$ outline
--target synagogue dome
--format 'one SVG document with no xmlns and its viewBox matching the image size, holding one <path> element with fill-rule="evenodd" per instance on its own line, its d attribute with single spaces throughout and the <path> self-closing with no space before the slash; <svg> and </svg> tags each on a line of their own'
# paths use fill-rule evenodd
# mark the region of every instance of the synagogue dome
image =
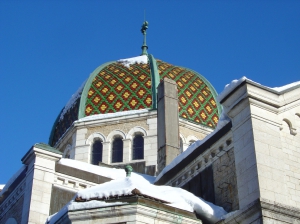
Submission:
<svg viewBox="0 0 300 224">
<path fill-rule="evenodd" d="M 74 95 L 62 110 L 54 123 L 49 140 L 49 145 L 54 146 L 76 120 L 92 115 L 101 114 L 113 113 L 132 110 L 144 109 L 148 108 L 153 110 L 157 109 L 157 87 L 161 79 L 168 78 L 174 80 L 177 84 L 179 117 L 195 123 L 213 128 L 216 128 L 221 111 L 221 107 L 216 99 L 217 93 L 211 84 L 200 74 L 190 69 L 173 65 L 153 57 L 153 55 L 147 53 L 146 34 L 148 27 L 148 22 L 144 21 L 141 31 L 144 37 L 141 56 L 106 63 L 98 67 L 91 74 L 88 79 Z"/>
<path fill-rule="evenodd" d="M 179 117 L 198 124 L 214 128 L 217 124 L 221 110 L 220 106 L 216 99 L 217 93 L 211 84 L 200 74 L 190 69 L 173 65 L 155 58 L 151 55 L 143 55 L 138 57 L 120 60 L 106 63 L 100 66 L 92 72 L 88 79 L 67 104 L 60 113 L 53 126 L 49 142 L 50 146 L 54 146 L 72 124 L 75 120 L 92 115 L 112 113 L 131 110 L 135 110 L 147 108 L 152 109 L 156 109 L 156 88 L 160 80 L 167 78 L 174 80 L 177 83 L 179 104 Z"/>
</svg>

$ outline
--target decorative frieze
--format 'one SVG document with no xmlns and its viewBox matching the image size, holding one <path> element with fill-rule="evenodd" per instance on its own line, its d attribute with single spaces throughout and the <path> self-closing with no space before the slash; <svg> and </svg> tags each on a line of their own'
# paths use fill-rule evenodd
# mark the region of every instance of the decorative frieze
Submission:
<svg viewBox="0 0 300 224">
<path fill-rule="evenodd" d="M 228 152 L 232 147 L 232 139 L 231 137 L 227 135 L 218 142 L 208 149 L 200 156 L 196 158 L 183 170 L 179 173 L 176 176 L 166 183 L 166 185 L 180 187 L 184 185 L 195 176 L 213 163 L 226 152 Z"/>
<path fill-rule="evenodd" d="M 25 178 L 8 196 L 0 205 L 0 221 L 6 213 L 7 212 L 13 207 L 16 203 L 24 194 L 25 188 L 25 183 L 26 185 Z"/>
</svg>

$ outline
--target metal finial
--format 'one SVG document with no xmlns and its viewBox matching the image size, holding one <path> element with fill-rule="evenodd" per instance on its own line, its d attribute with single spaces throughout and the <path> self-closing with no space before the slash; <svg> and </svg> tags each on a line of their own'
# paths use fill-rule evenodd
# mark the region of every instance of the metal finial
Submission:
<svg viewBox="0 0 300 224">
<path fill-rule="evenodd" d="M 148 22 L 146 21 L 145 20 L 142 26 L 141 31 L 144 36 L 144 40 L 143 44 L 141 48 L 142 48 L 142 55 L 148 55 L 147 51 L 148 47 L 146 43 L 146 31 L 148 28 Z"/>
<path fill-rule="evenodd" d="M 125 167 L 126 177 L 130 177 L 131 175 L 131 171 L 132 173 L 133 169 L 130 165 L 126 165 Z"/>
</svg>

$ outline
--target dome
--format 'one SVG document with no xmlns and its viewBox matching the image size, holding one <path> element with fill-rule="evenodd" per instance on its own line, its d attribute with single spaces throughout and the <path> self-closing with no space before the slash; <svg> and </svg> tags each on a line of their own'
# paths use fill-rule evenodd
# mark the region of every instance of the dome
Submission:
<svg viewBox="0 0 300 224">
<path fill-rule="evenodd" d="M 88 79 L 67 104 L 60 113 L 53 126 L 49 142 L 50 146 L 54 146 L 72 124 L 74 121 L 87 116 L 148 108 L 151 109 L 156 109 L 156 88 L 160 80 L 167 78 L 174 80 L 177 84 L 178 89 L 179 109 L 179 117 L 192 122 L 210 127 L 215 128 L 217 124 L 221 110 L 220 106 L 216 100 L 217 94 L 215 90 L 209 82 L 200 74 L 190 69 L 173 65 L 155 58 L 151 55 L 143 55 L 138 57 L 105 63 L 97 68 Z"/>
</svg>

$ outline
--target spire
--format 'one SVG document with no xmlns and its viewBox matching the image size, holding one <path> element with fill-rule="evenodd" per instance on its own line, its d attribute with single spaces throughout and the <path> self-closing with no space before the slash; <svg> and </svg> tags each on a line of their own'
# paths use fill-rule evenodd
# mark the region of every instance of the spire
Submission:
<svg viewBox="0 0 300 224">
<path fill-rule="evenodd" d="M 141 31 L 144 36 L 144 39 L 142 47 L 141 46 L 142 51 L 142 55 L 148 55 L 147 51 L 148 47 L 146 43 L 146 31 L 148 28 L 148 22 L 146 21 L 145 20 L 142 26 Z"/>
</svg>

